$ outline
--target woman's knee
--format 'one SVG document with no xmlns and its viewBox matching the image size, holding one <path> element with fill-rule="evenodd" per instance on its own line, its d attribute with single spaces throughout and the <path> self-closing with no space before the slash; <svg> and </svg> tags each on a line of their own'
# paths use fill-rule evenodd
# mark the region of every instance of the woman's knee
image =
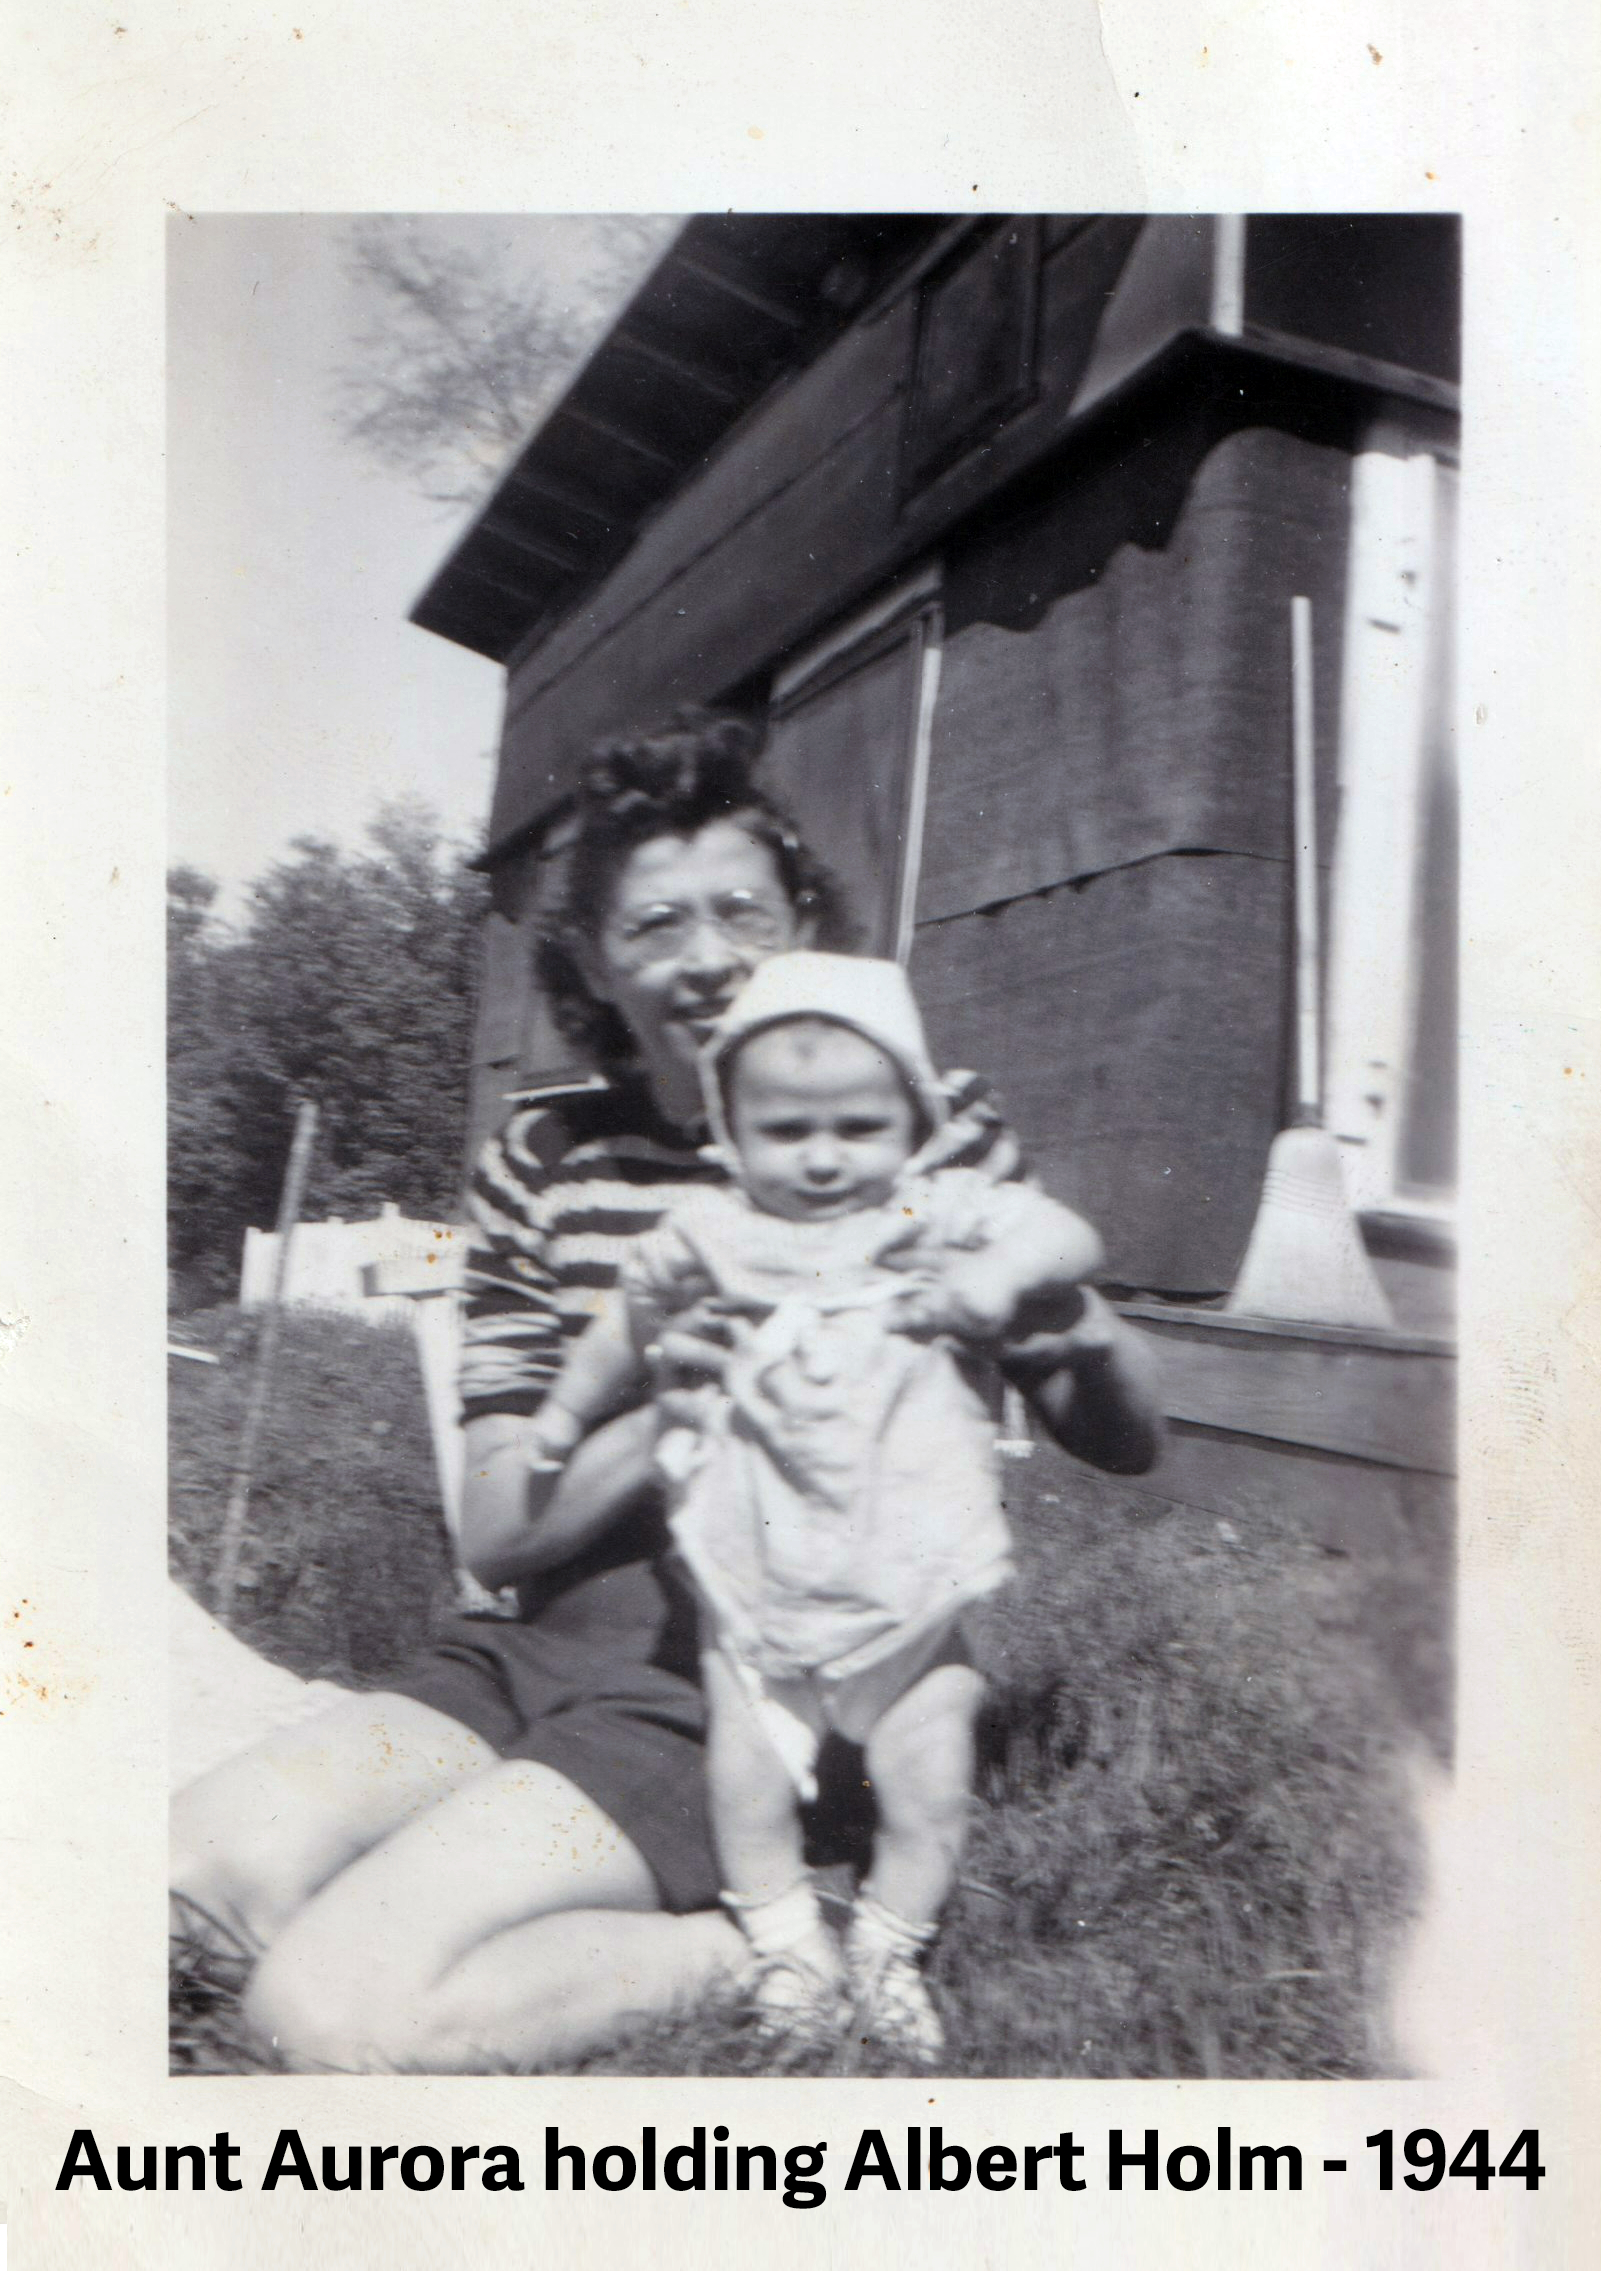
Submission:
<svg viewBox="0 0 1601 2271">
<path fill-rule="evenodd" d="M 432 2004 L 427 1977 L 398 1960 L 393 1946 L 380 1953 L 337 1945 L 319 1929 L 314 1902 L 261 1957 L 244 1993 L 243 2017 L 257 2043 L 291 2071 L 367 2073 L 407 2070 L 439 2070 L 432 2053 Z"/>
<path fill-rule="evenodd" d="M 324 1839 L 300 1835 L 280 1818 L 240 1804 L 229 1785 L 208 1780 L 177 1794 L 172 1805 L 169 1879 L 179 1919 L 193 1906 L 197 1930 L 214 1926 L 252 1952 L 266 1946 L 315 1888 Z"/>
<path fill-rule="evenodd" d="M 261 2048 L 292 2072 L 371 2070 L 371 2060 L 361 2055 L 360 2040 L 367 2030 L 365 2010 L 353 1979 L 334 1982 L 319 1976 L 317 1968 L 304 1963 L 288 1934 L 262 1955 L 245 1989 L 241 2010 L 248 2030 Z"/>
<path fill-rule="evenodd" d="M 615 1912 L 539 1918 L 481 1954 L 502 1977 L 504 2003 L 486 2011 L 475 1951 L 440 1975 L 423 1948 L 390 1937 L 380 1949 L 351 1947 L 342 1932 L 328 1931 L 315 1902 L 259 1961 L 243 1999 L 245 2023 L 258 2044 L 294 2072 L 470 2074 L 543 2067 L 618 2030 L 621 1990 L 610 1965 L 597 1963 L 589 1939 L 597 1933 L 603 1945 L 634 1919 Z M 625 1936 L 612 1952 L 632 1952 Z"/>
<path fill-rule="evenodd" d="M 405 1697 L 361 1697 L 276 1735 L 188 1786 L 173 1801 L 170 1880 L 174 1889 L 253 1948 L 266 1947 L 321 1886 L 394 1829 L 494 1765 L 494 1754 L 481 1739 L 442 1715 Z"/>
</svg>

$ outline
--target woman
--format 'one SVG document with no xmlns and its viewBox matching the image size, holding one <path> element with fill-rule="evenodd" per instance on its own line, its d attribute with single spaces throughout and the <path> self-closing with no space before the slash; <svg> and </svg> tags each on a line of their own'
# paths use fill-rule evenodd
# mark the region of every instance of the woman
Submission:
<svg viewBox="0 0 1601 2271">
<path fill-rule="evenodd" d="M 528 1521 L 527 1421 L 628 1242 L 653 1225 L 675 1189 L 719 1173 L 699 1156 L 697 1049 L 752 968 L 769 952 L 840 941 L 829 885 L 782 814 L 751 785 L 754 738 L 737 720 L 701 718 L 601 753 L 582 787 L 562 926 L 543 952 L 545 982 L 569 1032 L 606 1066 L 608 1083 L 523 1109 L 481 1157 L 472 1190 L 480 1238 L 469 1264 L 463 1553 L 478 1576 L 519 1591 L 518 1622 L 460 1618 L 393 1686 L 283 1732 L 184 1791 L 175 1813 L 175 1889 L 260 1954 L 245 2002 L 250 2026 L 293 2067 L 464 2072 L 569 2061 L 627 2024 L 700 1998 L 743 1967 L 743 1941 L 720 1912 L 702 1788 L 702 1722 L 690 1606 L 672 1573 L 651 1465 L 658 1415 L 650 1405 L 601 1426 L 578 1449 L 538 1526 Z M 1154 1456 L 1157 1426 L 1144 1350 L 1101 1302 L 1071 1336 L 1026 1345 L 1008 1365 L 1064 1446 L 1104 1466 L 1135 1472 Z M 727 1328 L 703 1311 L 661 1348 L 659 1383 L 718 1370 Z M 954 1119 L 953 1153 L 1004 1170 L 1008 1139 L 980 1112 Z"/>
</svg>

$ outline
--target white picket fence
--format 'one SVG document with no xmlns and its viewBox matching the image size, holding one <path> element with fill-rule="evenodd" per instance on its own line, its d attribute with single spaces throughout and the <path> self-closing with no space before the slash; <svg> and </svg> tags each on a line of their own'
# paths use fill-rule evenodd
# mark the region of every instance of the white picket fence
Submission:
<svg viewBox="0 0 1601 2271">
<path fill-rule="evenodd" d="M 291 1240 L 285 1298 L 292 1305 L 310 1304 L 361 1316 L 366 1322 L 407 1321 L 410 1313 L 406 1295 L 373 1293 L 369 1273 L 379 1265 L 418 1264 L 445 1269 L 460 1246 L 460 1226 L 405 1217 L 395 1205 L 385 1202 L 376 1218 L 351 1222 L 337 1216 L 298 1224 Z M 251 1229 L 245 1231 L 239 1298 L 244 1309 L 263 1307 L 271 1296 L 279 1241 L 277 1232 Z"/>
</svg>

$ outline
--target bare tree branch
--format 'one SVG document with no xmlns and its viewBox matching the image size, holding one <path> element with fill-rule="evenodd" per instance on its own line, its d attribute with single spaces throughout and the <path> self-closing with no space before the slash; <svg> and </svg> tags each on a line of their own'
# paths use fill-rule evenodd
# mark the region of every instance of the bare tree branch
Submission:
<svg viewBox="0 0 1601 2271">
<path fill-rule="evenodd" d="M 598 249 L 586 275 L 563 292 L 516 275 L 501 249 L 441 243 L 398 216 L 375 216 L 352 223 L 346 244 L 345 267 L 369 311 L 355 338 L 355 358 L 336 378 L 336 416 L 343 433 L 375 463 L 411 482 L 429 499 L 453 508 L 476 504 L 551 403 L 606 320 L 664 242 L 671 224 L 643 216 L 615 216 L 585 224 Z"/>
</svg>

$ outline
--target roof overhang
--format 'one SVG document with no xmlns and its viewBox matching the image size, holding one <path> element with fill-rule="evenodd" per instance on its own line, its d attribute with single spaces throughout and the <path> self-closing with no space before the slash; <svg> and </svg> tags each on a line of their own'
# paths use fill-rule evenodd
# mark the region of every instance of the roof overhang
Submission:
<svg viewBox="0 0 1601 2271">
<path fill-rule="evenodd" d="M 412 610 L 412 622 L 501 663 L 568 612 L 622 558 L 647 518 L 699 469 L 738 422 L 778 381 L 805 366 L 895 273 L 928 247 L 947 222 L 939 215 L 728 214 L 688 219 L 544 422 L 524 446 Z"/>
</svg>

